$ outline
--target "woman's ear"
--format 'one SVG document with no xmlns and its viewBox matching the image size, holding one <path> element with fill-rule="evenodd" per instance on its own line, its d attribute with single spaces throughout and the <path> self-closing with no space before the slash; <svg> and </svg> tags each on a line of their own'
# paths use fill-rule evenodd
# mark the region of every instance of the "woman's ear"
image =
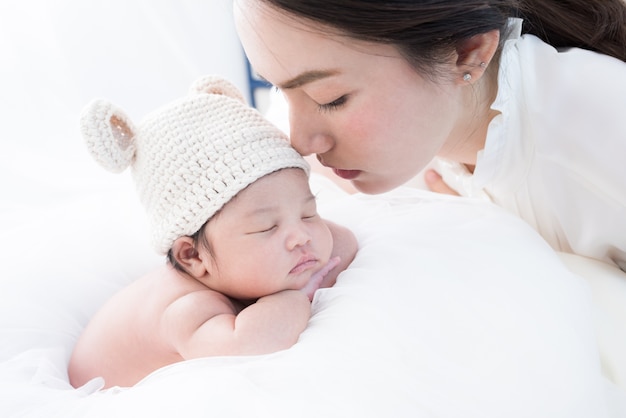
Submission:
<svg viewBox="0 0 626 418">
<path fill-rule="evenodd" d="M 199 279 L 209 274 L 209 272 L 203 258 L 194 245 L 193 238 L 186 236 L 175 239 L 172 249 L 173 256 L 182 268 L 192 276 L 197 279 Z"/>
<path fill-rule="evenodd" d="M 467 81 L 471 80 L 476 81 L 482 76 L 495 54 L 499 46 L 500 34 L 499 30 L 493 30 L 485 33 L 479 34 L 459 42 L 456 47 L 457 57 L 457 66 L 462 76 L 469 74 L 472 76 L 464 79 Z"/>
</svg>

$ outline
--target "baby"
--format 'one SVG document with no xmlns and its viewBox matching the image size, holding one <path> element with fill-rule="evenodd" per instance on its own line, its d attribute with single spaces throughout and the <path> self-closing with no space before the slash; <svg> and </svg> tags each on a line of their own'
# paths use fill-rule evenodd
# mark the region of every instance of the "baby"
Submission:
<svg viewBox="0 0 626 418">
<path fill-rule="evenodd" d="M 264 354 L 291 347 L 305 328 L 311 315 L 310 301 L 318 288 L 332 286 L 338 274 L 352 261 L 357 249 L 356 241 L 350 230 L 320 219 L 308 181 L 309 166 L 290 145 L 285 135 L 249 107 L 235 87 L 219 77 L 208 76 L 195 83 L 190 96 L 174 102 L 150 114 L 137 129 L 123 112 L 107 102 L 95 101 L 87 107 L 81 121 L 82 133 L 92 154 L 98 162 L 111 171 L 121 172 L 130 164 L 139 196 L 147 212 L 156 249 L 167 256 L 168 263 L 124 288 L 103 306 L 80 336 L 69 363 L 69 376 L 72 386 L 79 387 L 94 377 L 103 376 L 106 387 L 133 385 L 156 369 L 183 360 L 207 356 Z"/>
</svg>

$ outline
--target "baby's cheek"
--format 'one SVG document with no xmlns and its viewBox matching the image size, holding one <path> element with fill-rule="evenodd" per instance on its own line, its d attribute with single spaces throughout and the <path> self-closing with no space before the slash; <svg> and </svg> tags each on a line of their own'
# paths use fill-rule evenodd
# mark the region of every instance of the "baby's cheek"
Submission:
<svg viewBox="0 0 626 418">
<path fill-rule="evenodd" d="M 326 243 L 327 243 L 326 248 L 325 255 L 326 253 L 326 258 L 329 259 L 332 254 L 334 246 L 334 243 L 332 234 L 328 228 L 325 229 L 327 229 L 326 234 L 327 238 Z"/>
</svg>

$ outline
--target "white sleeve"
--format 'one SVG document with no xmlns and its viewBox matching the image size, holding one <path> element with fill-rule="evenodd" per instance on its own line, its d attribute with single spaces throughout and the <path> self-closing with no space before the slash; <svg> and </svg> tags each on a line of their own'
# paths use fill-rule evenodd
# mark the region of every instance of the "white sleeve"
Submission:
<svg viewBox="0 0 626 418">
<path fill-rule="evenodd" d="M 549 198 L 553 199 L 553 209 L 573 252 L 606 261 L 611 260 L 626 270 L 626 64 L 616 59 L 580 49 L 573 49 L 557 54 L 551 54 L 552 62 L 547 56 L 541 79 L 537 83 L 537 90 L 544 93 L 537 98 L 542 101 L 530 107 L 540 108 L 545 116 L 538 119 L 544 127 L 539 126 L 536 153 L 537 163 Z M 537 54 L 537 58 L 540 62 L 543 55 Z"/>
</svg>

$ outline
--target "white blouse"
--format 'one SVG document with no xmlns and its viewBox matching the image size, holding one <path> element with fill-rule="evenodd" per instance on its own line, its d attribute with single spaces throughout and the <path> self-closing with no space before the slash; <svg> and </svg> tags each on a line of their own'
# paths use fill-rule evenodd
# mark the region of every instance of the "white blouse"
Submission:
<svg viewBox="0 0 626 418">
<path fill-rule="evenodd" d="M 522 218 L 535 228 L 555 250 L 573 253 L 617 264 L 626 271 L 626 63 L 614 58 L 576 48 L 560 51 L 531 35 L 521 36 L 521 19 L 511 19 L 512 31 L 503 48 L 498 79 L 498 95 L 491 107 L 500 112 L 490 123 L 484 150 L 479 153 L 474 174 L 460 175 L 458 168 L 449 167 L 442 172 L 443 177 L 464 196 L 486 196 L 498 205 Z"/>
</svg>

